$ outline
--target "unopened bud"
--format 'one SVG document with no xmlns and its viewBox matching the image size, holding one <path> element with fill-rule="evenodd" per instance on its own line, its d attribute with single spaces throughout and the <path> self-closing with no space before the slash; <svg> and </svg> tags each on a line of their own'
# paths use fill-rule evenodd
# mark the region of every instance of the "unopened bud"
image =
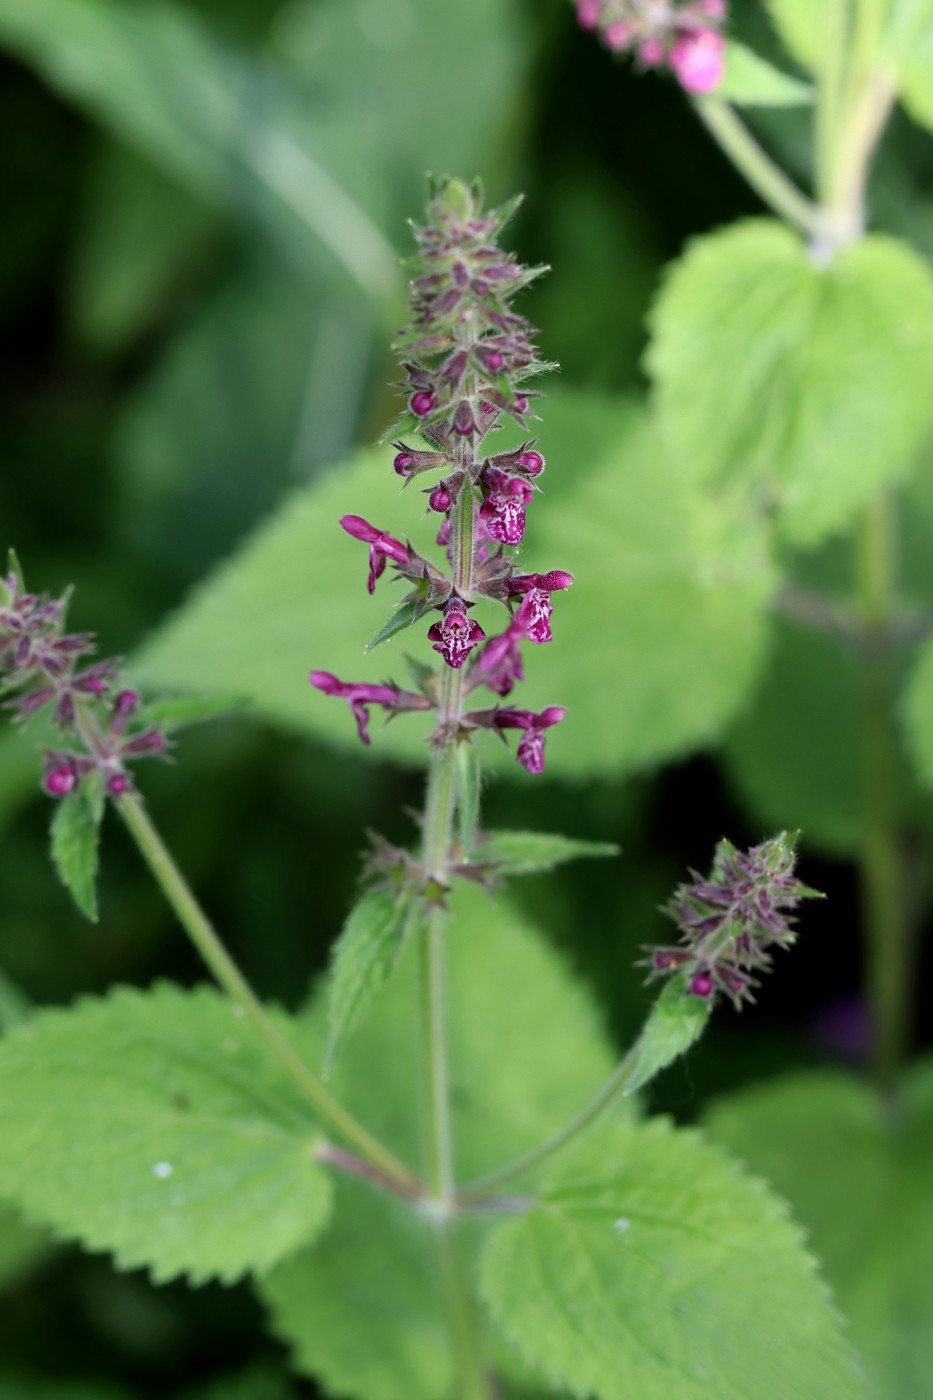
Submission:
<svg viewBox="0 0 933 1400">
<path fill-rule="evenodd" d="M 68 763 L 55 766 L 46 772 L 43 779 L 43 785 L 46 792 L 52 797 L 63 797 L 72 791 L 77 781 L 77 770 L 74 764 Z"/>
<path fill-rule="evenodd" d="M 428 390 L 419 390 L 412 395 L 410 401 L 410 406 L 412 413 L 419 417 L 427 416 L 431 411 L 434 405 L 435 399 L 434 393 Z"/>
</svg>

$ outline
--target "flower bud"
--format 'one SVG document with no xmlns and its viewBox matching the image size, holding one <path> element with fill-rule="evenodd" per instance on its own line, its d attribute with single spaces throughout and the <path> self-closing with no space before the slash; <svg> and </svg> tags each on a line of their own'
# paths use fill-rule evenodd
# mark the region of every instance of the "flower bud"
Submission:
<svg viewBox="0 0 933 1400">
<path fill-rule="evenodd" d="M 411 395 L 410 406 L 412 413 L 419 417 L 427 416 L 431 412 L 435 402 L 435 396 L 433 392 L 428 390 L 420 390 Z"/>
<path fill-rule="evenodd" d="M 429 508 L 433 511 L 444 514 L 450 509 L 453 502 L 451 494 L 447 488 L 443 486 L 438 486 L 429 494 Z"/>
<path fill-rule="evenodd" d="M 59 798 L 65 796 L 74 789 L 78 776 L 76 765 L 70 762 L 53 766 L 45 774 L 43 780 L 43 786 L 48 795 Z"/>
</svg>

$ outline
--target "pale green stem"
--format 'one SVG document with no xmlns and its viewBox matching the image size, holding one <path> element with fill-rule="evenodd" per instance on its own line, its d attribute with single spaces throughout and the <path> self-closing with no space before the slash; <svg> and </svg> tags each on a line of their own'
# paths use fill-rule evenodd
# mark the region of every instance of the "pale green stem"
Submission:
<svg viewBox="0 0 933 1400">
<path fill-rule="evenodd" d="M 773 211 L 793 226 L 809 236 L 818 234 L 823 224 L 820 208 L 801 192 L 758 143 L 730 105 L 714 95 L 694 97 L 693 106 L 724 152 L 755 191 Z"/>
<path fill-rule="evenodd" d="M 425 1176 L 428 1194 L 425 1209 L 432 1235 L 455 1374 L 455 1391 L 460 1400 L 492 1400 L 491 1382 L 486 1368 L 478 1320 L 461 1251 L 454 1203 L 453 1160 L 446 1020 L 446 911 L 439 905 L 433 908 L 421 933 L 420 962 L 420 1034 Z M 456 730 L 462 712 L 464 688 L 463 671 L 447 668 L 442 678 L 438 718 L 439 742 L 433 753 L 428 777 L 423 833 L 423 859 L 426 875 L 442 891 L 449 882 L 456 795 Z M 452 526 L 454 588 L 468 600 L 472 588 L 474 492 L 466 481 L 458 496 Z"/>
<path fill-rule="evenodd" d="M 263 1042 L 301 1090 L 323 1120 L 356 1149 L 405 1195 L 420 1195 L 421 1185 L 415 1176 L 370 1134 L 319 1081 L 278 1029 L 225 948 L 168 851 L 138 797 L 126 793 L 115 804 L 149 868 L 179 920 L 216 979 L 244 1015 Z"/>
<path fill-rule="evenodd" d="M 458 1198 L 465 1205 L 486 1196 L 543 1163 L 588 1129 L 618 1098 L 624 1095 L 640 1058 L 639 1042 L 635 1042 L 607 1081 L 586 1106 L 564 1127 L 533 1149 L 501 1168 L 460 1188 Z"/>
<path fill-rule="evenodd" d="M 823 52 L 819 75 L 814 127 L 816 184 L 825 202 L 832 184 L 834 166 L 839 143 L 840 124 L 843 119 L 843 104 L 846 90 L 850 24 L 850 0 L 823 0 L 824 8 Z"/>
</svg>

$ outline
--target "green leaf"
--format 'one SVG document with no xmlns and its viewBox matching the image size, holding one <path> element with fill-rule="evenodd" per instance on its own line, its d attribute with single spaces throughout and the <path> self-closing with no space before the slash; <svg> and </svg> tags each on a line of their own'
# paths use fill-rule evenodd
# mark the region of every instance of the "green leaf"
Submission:
<svg viewBox="0 0 933 1400">
<path fill-rule="evenodd" d="M 207 987 L 188 992 L 162 984 L 148 994 L 123 987 L 104 999 L 82 1001 L 73 1010 L 44 1012 L 0 1043 L 0 1192 L 65 1237 L 80 1239 L 88 1249 L 112 1251 L 121 1269 L 147 1265 L 158 1282 L 186 1273 L 194 1283 L 214 1276 L 229 1282 L 250 1270 L 263 1270 L 323 1227 L 330 1204 L 330 1180 L 312 1158 L 318 1134 L 301 1096 L 225 998 Z"/>
<path fill-rule="evenodd" d="M 738 105 L 782 107 L 812 104 L 814 96 L 812 87 L 781 71 L 742 44 L 730 39 L 727 43 L 725 73 L 715 95 Z"/>
<path fill-rule="evenodd" d="M 101 813 L 95 802 L 93 793 L 86 790 L 86 781 L 82 781 L 61 799 L 57 799 L 51 826 L 51 855 L 59 876 L 72 895 L 79 910 L 92 921 L 97 921 L 96 880 Z"/>
<path fill-rule="evenodd" d="M 125 348 L 164 316 L 165 302 L 210 236 L 216 219 L 195 194 L 123 142 L 100 139 L 94 151 L 82 199 L 83 211 L 71 273 L 70 311 L 78 334 L 94 349 L 112 353 Z"/>
<path fill-rule="evenodd" d="M 458 742 L 454 753 L 455 770 L 454 774 L 457 809 L 458 836 L 462 860 L 470 861 L 476 841 L 479 818 L 482 776 L 478 753 L 473 742 Z"/>
<path fill-rule="evenodd" d="M 457 1179 L 470 1180 L 521 1154 L 558 1129 L 596 1092 L 611 1071 L 614 1057 L 599 1030 L 592 1003 L 568 975 L 560 959 L 504 901 L 491 902 L 481 890 L 463 883 L 451 892 L 452 917 L 448 939 L 448 984 L 457 990 L 448 1007 Z M 294 1349 L 295 1364 L 334 1391 L 368 1400 L 434 1400 L 445 1391 L 449 1354 L 424 1222 L 397 1202 L 350 1182 L 337 1182 L 338 1207 L 327 1233 L 313 1246 L 286 1259 L 261 1282 L 260 1292 L 271 1310 L 273 1330 Z M 332 1090 L 407 1161 L 418 1160 L 421 1138 L 417 1095 L 411 1094 L 420 1063 L 416 1020 L 418 951 L 410 940 L 403 951 L 396 973 L 347 1043 L 332 1077 Z M 311 1031 L 322 1044 L 326 1037 L 324 995 L 319 992 L 308 1015 Z"/>
<path fill-rule="evenodd" d="M 704 487 L 683 479 L 639 410 L 603 397 L 563 392 L 548 397 L 541 445 L 549 460 L 546 489 L 529 512 L 526 555 L 529 569 L 567 568 L 578 582 L 555 602 L 554 643 L 530 649 L 521 705 L 537 709 L 557 703 L 569 706 L 568 719 L 548 737 L 548 770 L 558 774 L 604 775 L 646 765 L 705 744 L 732 718 L 756 676 L 764 633 L 762 613 L 773 581 L 761 526 L 713 498 Z M 319 485 L 298 493 L 164 627 L 139 658 L 140 674 L 152 685 L 187 689 L 226 688 L 248 694 L 261 716 L 339 745 L 357 747 L 356 730 L 344 705 L 310 690 L 304 678 L 312 665 L 347 679 L 378 683 L 404 668 L 392 641 L 368 657 L 361 649 L 373 630 L 372 603 L 365 589 L 365 552 L 336 523 L 355 502 L 379 528 L 411 536 L 416 547 L 432 551 L 434 526 L 412 519 L 411 496 L 400 495 L 386 451 L 363 453 Z M 404 716 L 373 739 L 375 753 L 424 763 L 431 717 Z M 503 745 L 483 734 L 482 761 L 531 784 Z M 328 606 L 307 610 L 307 559 L 328 582 Z M 489 636 L 504 629 L 503 608 L 481 599 L 475 613 Z M 426 636 L 416 630 L 405 640 L 418 659 L 431 655 Z"/>
<path fill-rule="evenodd" d="M 929 1400 L 933 1393 L 933 1294 L 930 1287 L 930 1262 L 933 1257 L 933 1194 L 930 1190 L 930 1163 L 933 1158 L 933 1065 L 929 1062 L 914 1069 L 903 1085 L 896 1121 L 865 1083 L 837 1071 L 810 1072 L 746 1090 L 715 1103 L 706 1118 L 710 1134 L 743 1157 L 788 1199 L 805 1227 L 851 1325 L 851 1335 L 867 1366 L 873 1400 Z"/>
<path fill-rule="evenodd" d="M 890 0 L 888 24 L 885 36 L 885 51 L 895 70 L 898 94 L 905 109 L 914 121 L 933 130 L 933 3 L 929 0 Z"/>
<path fill-rule="evenodd" d="M 249 703 L 243 697 L 229 695 L 192 695 L 151 701 L 145 705 L 139 716 L 141 725 L 158 727 L 168 734 L 179 729 L 233 713 L 244 708 Z"/>
<path fill-rule="evenodd" d="M 421 603 L 417 600 L 412 600 L 400 605 L 368 645 L 365 650 L 371 651 L 400 632 L 408 628 L 414 622 L 423 611 Z"/>
<path fill-rule="evenodd" d="M 774 222 L 754 219 L 697 240 L 670 274 L 652 313 L 654 339 L 647 356 L 663 427 L 686 472 L 728 490 L 775 495 L 780 523 L 791 540 L 808 546 L 846 525 L 885 482 L 905 475 L 930 424 L 933 377 L 927 340 L 933 315 L 933 282 L 926 264 L 905 245 L 875 234 L 839 252 L 828 266 L 815 265 L 794 233 Z"/>
<path fill-rule="evenodd" d="M 260 1282 L 259 1293 L 269 1311 L 272 1330 L 292 1351 L 292 1363 L 299 1372 L 314 1376 L 329 1393 L 369 1400 L 433 1400 L 447 1392 L 452 1379 L 444 1320 L 434 1279 L 426 1225 L 408 1207 L 350 1181 L 340 1180 L 336 1186 L 336 1207 L 331 1225 L 314 1247 L 292 1255 Z"/>
<path fill-rule="evenodd" d="M 810 0 L 765 0 L 765 4 L 776 29 L 788 51 L 803 67 L 817 73 L 826 61 L 830 42 L 831 6 L 824 4 L 815 4 Z"/>
<path fill-rule="evenodd" d="M 11 1377 L 0 1377 L 0 1400 L 132 1400 L 128 1391 L 105 1384 L 89 1382 L 50 1381 L 45 1377 L 15 1376 Z"/>
<path fill-rule="evenodd" d="M 329 1032 L 324 1070 L 330 1070 L 346 1038 L 389 978 L 398 960 L 415 911 L 410 896 L 392 890 L 376 889 L 365 893 L 352 909 L 336 943 L 332 957 L 329 1002 Z"/>
<path fill-rule="evenodd" d="M 660 993 L 650 1012 L 633 1050 L 635 1061 L 626 1085 L 626 1094 L 634 1093 L 689 1049 L 702 1034 L 707 1024 L 712 1008 L 712 999 L 690 995 L 688 979 L 683 975 L 671 979 Z"/>
<path fill-rule="evenodd" d="M 559 864 L 579 858 L 618 856 L 620 848 L 611 843 L 595 842 L 566 837 L 553 833 L 541 833 L 514 831 L 485 832 L 478 855 L 481 860 L 494 862 L 499 873 L 511 876 L 524 875 L 555 868 Z"/>
<path fill-rule="evenodd" d="M 519 1348 L 574 1393 L 609 1400 L 783 1400 L 853 1400 L 864 1393 L 833 1308 L 782 1202 L 693 1132 L 675 1130 L 664 1120 L 642 1125 L 615 1123 L 591 1134 L 559 1159 L 547 1178 L 539 1203 L 524 1216 L 500 1225 L 488 1240 L 480 1284 L 494 1315 Z"/>
</svg>

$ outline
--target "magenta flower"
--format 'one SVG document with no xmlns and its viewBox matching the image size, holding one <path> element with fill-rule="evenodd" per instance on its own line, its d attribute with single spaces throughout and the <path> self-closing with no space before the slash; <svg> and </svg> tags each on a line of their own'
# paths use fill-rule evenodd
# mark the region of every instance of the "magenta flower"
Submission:
<svg viewBox="0 0 933 1400">
<path fill-rule="evenodd" d="M 671 68 L 684 90 L 692 94 L 704 94 L 713 91 L 723 79 L 725 61 L 725 40 L 722 34 L 709 28 L 683 32 L 676 41 L 670 53 L 669 62 Z"/>
<path fill-rule="evenodd" d="M 525 525 L 525 507 L 533 497 L 533 488 L 525 481 L 494 468 L 487 466 L 482 473 L 481 481 L 489 489 L 478 515 L 484 522 L 489 535 L 498 542 L 515 546 L 523 540 Z"/>
<path fill-rule="evenodd" d="M 525 679 L 519 643 L 525 636 L 524 625 L 517 617 L 512 620 L 504 633 L 488 642 L 477 662 L 477 673 L 482 683 L 495 693 L 503 697 L 509 694 L 517 683 Z"/>
<path fill-rule="evenodd" d="M 361 741 L 367 745 L 371 742 L 368 731 L 369 705 L 380 705 L 392 715 L 407 710 L 426 710 L 432 708 L 432 703 L 427 697 L 404 691 L 393 684 L 381 685 L 342 682 L 331 673 L 315 670 L 310 673 L 309 680 L 312 685 L 326 694 L 347 700 L 356 721 Z"/>
<path fill-rule="evenodd" d="M 355 538 L 369 544 L 369 574 L 367 586 L 370 594 L 374 593 L 376 582 L 385 570 L 386 560 L 390 558 L 397 563 L 408 563 L 409 554 L 406 546 L 385 532 L 378 530 L 361 517 L 349 514 L 341 518 L 340 525 Z"/>
<path fill-rule="evenodd" d="M 449 667 L 459 670 L 471 651 L 486 637 L 483 629 L 466 615 L 466 606 L 461 599 L 454 597 L 445 606 L 442 622 L 431 625 L 427 636 L 433 643 L 433 649 L 440 653 Z"/>
<path fill-rule="evenodd" d="M 534 645 L 552 641 L 550 617 L 554 609 L 550 597 L 551 592 L 567 589 L 573 583 L 573 575 L 563 570 L 553 570 L 543 575 L 538 574 L 515 576 L 508 580 L 508 593 L 524 596 L 516 618 L 522 625 L 523 633 Z"/>
<path fill-rule="evenodd" d="M 539 713 L 516 709 L 500 709 L 494 713 L 493 722 L 497 729 L 517 728 L 524 731 L 516 753 L 517 761 L 531 773 L 538 776 L 544 769 L 545 730 L 563 720 L 567 712 L 566 708 L 561 706 L 549 706 Z"/>
</svg>

